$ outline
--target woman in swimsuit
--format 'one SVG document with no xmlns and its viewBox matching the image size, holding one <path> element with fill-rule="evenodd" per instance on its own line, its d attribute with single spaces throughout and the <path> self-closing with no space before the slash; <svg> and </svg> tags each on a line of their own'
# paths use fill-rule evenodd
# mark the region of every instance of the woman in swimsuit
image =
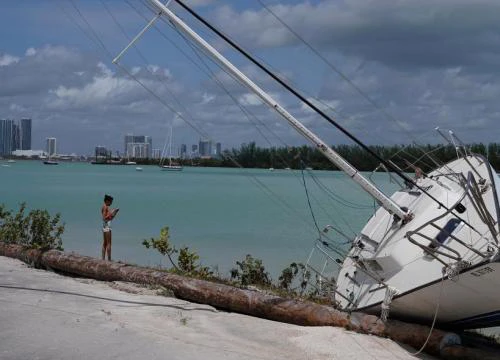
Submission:
<svg viewBox="0 0 500 360">
<path fill-rule="evenodd" d="M 104 203 L 101 209 L 101 213 L 103 222 L 103 229 L 102 227 L 103 235 L 102 258 L 104 261 L 106 253 L 109 261 L 111 260 L 111 243 L 112 245 L 111 221 L 116 215 L 119 209 L 109 209 L 113 201 L 113 197 L 109 195 L 104 195 Z"/>
</svg>

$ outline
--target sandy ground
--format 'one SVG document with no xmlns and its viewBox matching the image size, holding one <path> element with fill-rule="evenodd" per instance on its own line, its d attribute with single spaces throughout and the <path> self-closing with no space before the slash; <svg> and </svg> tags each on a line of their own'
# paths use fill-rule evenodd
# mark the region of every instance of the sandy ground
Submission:
<svg viewBox="0 0 500 360">
<path fill-rule="evenodd" d="M 0 360 L 41 359 L 180 359 L 184 360 L 195 359 L 285 359 L 289 360 L 320 359 L 434 359 L 426 355 L 413 356 L 407 351 L 415 351 L 387 339 L 358 334 L 331 327 L 304 327 L 270 321 L 233 313 L 219 311 L 209 306 L 191 303 L 173 298 L 155 295 L 155 291 L 123 283 L 109 283 L 92 280 L 66 277 L 50 272 L 30 268 L 18 260 L 0 257 Z"/>
</svg>

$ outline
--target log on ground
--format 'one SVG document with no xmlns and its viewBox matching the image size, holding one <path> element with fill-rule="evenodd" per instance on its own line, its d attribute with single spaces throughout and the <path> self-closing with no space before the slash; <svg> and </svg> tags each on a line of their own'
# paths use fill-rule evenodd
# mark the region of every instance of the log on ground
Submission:
<svg viewBox="0 0 500 360">
<path fill-rule="evenodd" d="M 95 258 L 53 250 L 42 253 L 41 251 L 26 249 L 18 245 L 6 244 L 0 241 L 0 255 L 16 258 L 33 265 L 85 277 L 106 281 L 123 281 L 153 285 L 161 285 L 172 291 L 176 297 L 193 302 L 207 304 L 225 310 L 292 324 L 310 326 L 336 326 L 359 332 L 390 338 L 418 349 L 423 345 L 430 331 L 430 327 L 391 320 L 383 322 L 375 316 L 360 313 L 350 314 L 336 310 L 330 307 L 309 302 L 290 299 L 203 280 L 186 277 L 162 271 L 130 265 L 125 263 L 99 260 Z M 430 354 L 439 355 L 446 346 L 446 339 L 450 338 L 450 333 L 434 328 L 424 351 Z M 448 358 L 473 358 L 470 349 L 456 347 L 446 353 Z"/>
</svg>

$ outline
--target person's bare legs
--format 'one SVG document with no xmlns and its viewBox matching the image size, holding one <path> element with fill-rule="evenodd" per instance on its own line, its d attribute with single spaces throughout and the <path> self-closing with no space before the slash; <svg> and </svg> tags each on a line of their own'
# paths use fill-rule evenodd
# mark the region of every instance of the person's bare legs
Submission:
<svg viewBox="0 0 500 360">
<path fill-rule="evenodd" d="M 105 255 L 109 253 L 108 258 L 109 261 L 111 250 L 111 232 L 109 231 L 105 232 L 103 232 L 103 240 L 102 255 L 102 259 L 105 260 Z"/>
<path fill-rule="evenodd" d="M 112 238 L 112 234 L 110 230 L 108 233 L 109 234 L 108 238 L 107 249 L 107 253 L 108 261 L 111 261 L 111 252 Z"/>
<path fill-rule="evenodd" d="M 103 232 L 103 236 L 102 253 L 102 260 L 105 260 L 105 257 L 107 245 L 107 232 Z"/>
</svg>

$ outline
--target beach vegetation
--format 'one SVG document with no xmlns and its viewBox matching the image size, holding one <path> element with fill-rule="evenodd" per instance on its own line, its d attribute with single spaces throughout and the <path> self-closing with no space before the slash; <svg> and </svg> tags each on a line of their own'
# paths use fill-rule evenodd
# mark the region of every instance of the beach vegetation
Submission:
<svg viewBox="0 0 500 360">
<path fill-rule="evenodd" d="M 271 279 L 263 264 L 262 260 L 255 258 L 248 254 L 242 261 L 237 261 L 236 263 L 237 267 L 230 270 L 230 275 L 232 280 L 236 280 L 240 284 L 244 286 L 251 285 L 262 285 L 267 286 L 271 285 Z"/>
<path fill-rule="evenodd" d="M 151 248 L 157 250 L 162 256 L 167 256 L 175 272 L 180 274 L 189 275 L 200 278 L 207 279 L 213 277 L 213 272 L 207 267 L 202 265 L 199 261 L 200 257 L 197 253 L 191 250 L 187 246 L 177 249 L 170 241 L 169 227 L 165 226 L 160 231 L 160 236 L 157 238 L 144 239 L 142 243 L 147 249 Z M 174 260 L 175 254 L 178 254 L 176 260 Z"/>
<path fill-rule="evenodd" d="M 0 240 L 6 243 L 21 245 L 30 248 L 45 251 L 53 249 L 58 250 L 63 250 L 62 243 L 62 236 L 65 226 L 61 221 L 61 215 L 58 213 L 52 217 L 47 210 L 35 209 L 27 212 L 25 203 L 21 203 L 18 210 L 15 214 L 11 211 L 6 209 L 4 205 L 0 203 Z"/>
<path fill-rule="evenodd" d="M 310 270 L 303 264 L 294 262 L 283 270 L 276 283 L 272 279 L 261 259 L 256 258 L 249 254 L 243 259 L 236 262 L 236 266 L 230 270 L 229 278 L 222 276 L 216 266 L 213 270 L 208 267 L 201 265 L 199 255 L 185 246 L 178 249 L 170 242 L 169 227 L 165 226 L 160 230 L 160 237 L 142 241 L 145 247 L 157 250 L 160 254 L 167 257 L 172 265 L 170 269 L 163 270 L 186 276 L 239 287 L 263 291 L 286 297 L 306 299 L 320 303 L 333 304 L 333 293 L 335 282 L 322 278 L 312 278 Z M 173 296 L 169 290 L 167 296 Z"/>
<path fill-rule="evenodd" d="M 282 270 L 282 272 L 278 280 L 278 287 L 283 290 L 290 292 L 297 293 L 301 295 L 304 293 L 311 277 L 311 274 L 304 264 L 292 262 L 289 266 Z"/>
</svg>

